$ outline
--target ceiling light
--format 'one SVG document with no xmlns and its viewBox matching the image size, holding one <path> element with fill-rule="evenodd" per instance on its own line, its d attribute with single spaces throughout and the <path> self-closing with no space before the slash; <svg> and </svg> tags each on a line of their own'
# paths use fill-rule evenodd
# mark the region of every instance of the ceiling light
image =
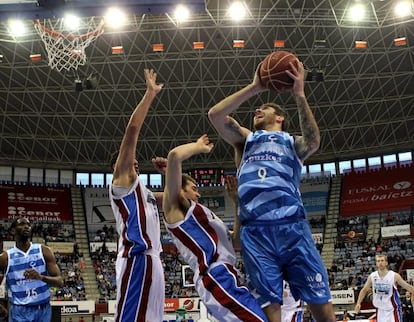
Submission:
<svg viewBox="0 0 414 322">
<path fill-rule="evenodd" d="M 359 3 L 355 3 L 349 10 L 349 15 L 350 19 L 354 21 L 358 21 L 362 20 L 365 16 L 365 11 L 366 9 L 364 5 Z"/>
<path fill-rule="evenodd" d="M 235 3 L 234 1 L 230 7 L 229 6 L 228 12 L 229 16 L 234 20 L 237 21 L 241 20 L 246 16 L 247 12 L 245 5 L 241 2 L 237 1 Z"/>
<path fill-rule="evenodd" d="M 175 18 L 178 22 L 183 22 L 187 21 L 190 15 L 190 12 L 188 8 L 182 5 L 178 5 L 175 10 L 174 14 Z"/>
<path fill-rule="evenodd" d="M 105 23 L 109 25 L 114 28 L 118 28 L 124 25 L 125 25 L 126 19 L 127 21 L 126 16 L 124 12 L 118 8 L 112 7 L 107 10 L 105 17 Z"/>
<path fill-rule="evenodd" d="M 26 33 L 26 29 L 24 24 L 22 20 L 16 20 L 12 19 L 14 20 L 9 20 L 8 24 L 10 33 L 14 36 L 19 37 L 17 36 L 22 36 Z"/>
<path fill-rule="evenodd" d="M 394 8 L 394 12 L 397 17 L 404 17 L 410 15 L 412 11 L 412 4 L 408 1 L 401 1 L 397 3 L 396 4 Z"/>
<path fill-rule="evenodd" d="M 72 14 L 66 14 L 64 18 L 64 23 L 65 27 L 69 30 L 77 30 L 80 26 L 80 19 L 79 17 Z"/>
</svg>

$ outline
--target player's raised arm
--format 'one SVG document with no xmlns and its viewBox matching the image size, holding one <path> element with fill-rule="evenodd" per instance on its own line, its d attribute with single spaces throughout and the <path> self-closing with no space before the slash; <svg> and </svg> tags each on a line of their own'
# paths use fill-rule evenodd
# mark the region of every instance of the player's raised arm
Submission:
<svg viewBox="0 0 414 322">
<path fill-rule="evenodd" d="M 127 187 L 131 186 L 134 181 L 137 174 L 136 148 L 140 132 L 144 121 L 147 115 L 149 109 L 157 93 L 162 89 L 163 85 L 156 83 L 157 74 L 151 69 L 145 69 L 144 72 L 147 88 L 143 97 L 134 110 L 127 125 L 121 144 L 116 162 L 114 166 L 113 180 L 113 184 L 119 186 Z"/>
<path fill-rule="evenodd" d="M 213 143 L 210 142 L 207 134 L 203 134 L 197 141 L 178 146 L 171 150 L 168 155 L 168 165 L 166 169 L 165 186 L 163 200 L 163 208 L 166 221 L 170 223 L 177 221 L 177 218 L 181 220 L 182 211 L 181 207 L 183 203 L 188 203 L 188 200 L 183 200 L 182 196 L 180 192 L 182 188 L 182 162 L 196 154 L 203 153 L 209 153 L 213 147 Z"/>
<path fill-rule="evenodd" d="M 227 97 L 209 109 L 208 116 L 213 126 L 224 140 L 237 148 L 240 144 L 244 144 L 245 139 L 250 132 L 247 128 L 243 127 L 233 118 L 229 115 L 233 112 L 243 103 L 252 97 L 266 90 L 261 84 L 256 70 L 254 77 L 252 82 L 238 91 Z"/>
</svg>

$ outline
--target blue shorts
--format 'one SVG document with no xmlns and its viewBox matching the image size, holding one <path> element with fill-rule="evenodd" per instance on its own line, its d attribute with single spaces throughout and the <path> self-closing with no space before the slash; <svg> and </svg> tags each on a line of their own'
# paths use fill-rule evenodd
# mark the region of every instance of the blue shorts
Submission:
<svg viewBox="0 0 414 322">
<path fill-rule="evenodd" d="M 42 322 L 51 321 L 52 313 L 51 307 L 49 303 L 38 305 L 17 305 L 11 304 L 10 307 L 9 318 L 8 322 Z"/>
<path fill-rule="evenodd" d="M 259 294 L 258 302 L 264 307 L 272 303 L 283 303 L 283 279 L 288 281 L 293 296 L 310 304 L 324 304 L 331 301 L 331 297 L 327 273 L 319 253 L 314 243 L 308 222 L 305 219 L 279 225 L 269 222 L 258 222 L 241 227 L 242 254 L 250 288 Z"/>
</svg>

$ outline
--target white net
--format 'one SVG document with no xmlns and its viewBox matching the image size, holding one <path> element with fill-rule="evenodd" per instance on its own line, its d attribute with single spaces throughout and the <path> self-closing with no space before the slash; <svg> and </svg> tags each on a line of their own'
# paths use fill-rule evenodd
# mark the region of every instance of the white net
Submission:
<svg viewBox="0 0 414 322">
<path fill-rule="evenodd" d="M 65 27 L 63 23 L 63 19 L 57 20 L 45 19 L 44 21 L 36 20 L 34 22 L 34 26 L 43 41 L 48 57 L 48 64 L 52 69 L 63 70 L 77 70 L 79 65 L 85 65 L 87 58 L 85 50 L 90 44 L 92 42 L 104 32 L 104 21 L 91 18 L 90 19 L 83 21 L 82 29 L 75 33 L 64 33 Z M 83 30 L 83 34 L 79 32 Z"/>
</svg>

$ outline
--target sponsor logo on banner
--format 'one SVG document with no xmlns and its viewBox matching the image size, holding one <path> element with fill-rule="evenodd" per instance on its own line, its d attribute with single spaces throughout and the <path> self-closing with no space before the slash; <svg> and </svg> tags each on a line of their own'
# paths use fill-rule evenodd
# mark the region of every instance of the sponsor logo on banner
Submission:
<svg viewBox="0 0 414 322">
<path fill-rule="evenodd" d="M 179 307 L 179 299 L 177 298 L 165 298 L 164 307 L 164 312 L 175 312 Z"/>
<path fill-rule="evenodd" d="M 34 222 L 38 221 L 47 222 L 71 221 L 73 219 L 72 212 L 69 188 L 58 188 L 34 186 L 6 185 L 0 185 L 0 219 L 12 220 L 23 216 Z"/>
<path fill-rule="evenodd" d="M 385 237 L 404 236 L 410 236 L 411 234 L 410 225 L 397 225 L 395 226 L 391 226 L 381 227 L 381 237 Z"/>
<path fill-rule="evenodd" d="M 188 312 L 195 311 L 199 311 L 199 306 L 200 298 L 179 298 L 179 307 L 184 307 Z"/>
<path fill-rule="evenodd" d="M 80 301 L 75 304 L 72 304 L 75 302 L 65 301 L 52 301 L 51 304 L 53 306 L 59 306 L 62 315 L 84 314 L 93 314 L 95 311 L 95 302 L 93 301 Z"/>
<path fill-rule="evenodd" d="M 357 174 L 353 173 L 344 176 L 343 187 L 341 197 L 341 215 L 351 215 L 381 212 L 408 208 L 414 205 L 414 167 L 404 167 L 406 168 L 387 169 Z"/>
<path fill-rule="evenodd" d="M 331 290 L 332 303 L 335 304 L 354 304 L 355 302 L 354 291 L 352 290 Z"/>
</svg>

